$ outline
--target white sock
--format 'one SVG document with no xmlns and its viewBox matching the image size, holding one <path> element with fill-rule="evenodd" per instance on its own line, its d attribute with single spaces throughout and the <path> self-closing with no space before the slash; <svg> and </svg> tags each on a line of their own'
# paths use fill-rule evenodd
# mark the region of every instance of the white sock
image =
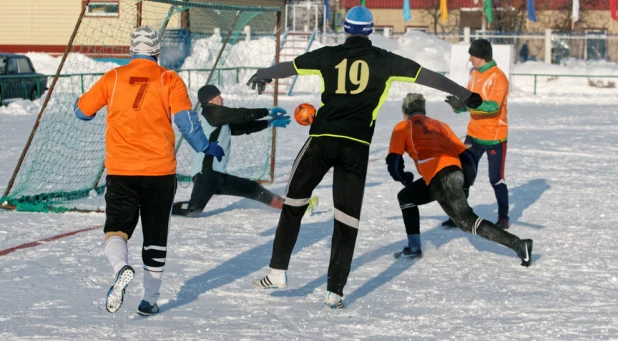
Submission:
<svg viewBox="0 0 618 341">
<path fill-rule="evenodd" d="M 272 267 L 268 275 L 279 276 L 283 276 L 281 275 L 285 274 L 286 270 L 272 269 Z"/>
<path fill-rule="evenodd" d="M 159 291 L 162 281 L 162 276 L 163 272 L 152 272 L 144 268 L 143 284 L 144 290 L 143 295 L 143 299 L 153 305 L 156 303 L 160 295 Z"/>
<path fill-rule="evenodd" d="M 114 270 L 114 274 L 117 274 L 123 266 L 128 265 L 128 250 L 127 243 L 122 237 L 116 236 L 112 236 L 106 241 L 105 246 L 105 250 L 104 252 L 108 259 Z"/>
</svg>

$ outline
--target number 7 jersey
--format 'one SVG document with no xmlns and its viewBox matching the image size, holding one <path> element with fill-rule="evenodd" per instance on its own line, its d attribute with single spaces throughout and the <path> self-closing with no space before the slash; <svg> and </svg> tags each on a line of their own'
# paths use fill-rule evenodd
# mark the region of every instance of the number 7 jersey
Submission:
<svg viewBox="0 0 618 341">
<path fill-rule="evenodd" d="M 319 75 L 322 79 L 322 86 L 321 105 L 310 128 L 310 136 L 330 136 L 350 139 L 369 145 L 373 136 L 376 118 L 380 108 L 386 99 L 392 82 L 397 81 L 414 83 L 421 69 L 420 65 L 413 61 L 379 48 L 372 46 L 371 41 L 367 38 L 356 36 L 351 36 L 342 45 L 324 47 L 297 57 L 294 61 L 294 66 L 299 75 Z"/>
<path fill-rule="evenodd" d="M 175 72 L 160 66 L 152 59 L 135 58 L 127 65 L 110 70 L 97 81 L 90 90 L 80 97 L 77 105 L 87 116 L 91 116 L 107 105 L 106 124 L 106 147 L 105 166 L 109 175 L 139 175 L 156 176 L 174 174 L 176 170 L 175 145 L 175 137 L 172 125 L 172 115 L 193 109 L 184 81 Z"/>
</svg>

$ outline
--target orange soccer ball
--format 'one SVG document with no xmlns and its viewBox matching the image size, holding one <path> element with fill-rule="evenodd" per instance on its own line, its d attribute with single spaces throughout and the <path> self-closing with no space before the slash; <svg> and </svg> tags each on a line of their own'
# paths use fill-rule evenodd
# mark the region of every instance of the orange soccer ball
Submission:
<svg viewBox="0 0 618 341">
<path fill-rule="evenodd" d="M 294 114 L 295 119 L 299 124 L 304 126 L 311 125 L 313 121 L 316 111 L 315 107 L 308 103 L 302 103 L 296 107 Z"/>
</svg>

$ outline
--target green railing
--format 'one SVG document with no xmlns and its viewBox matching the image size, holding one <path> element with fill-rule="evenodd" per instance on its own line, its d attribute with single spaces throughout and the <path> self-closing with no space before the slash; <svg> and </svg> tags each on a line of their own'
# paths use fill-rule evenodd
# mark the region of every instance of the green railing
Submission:
<svg viewBox="0 0 618 341">
<path fill-rule="evenodd" d="M 17 80 L 21 83 L 21 87 L 23 90 L 23 94 L 22 98 L 30 98 L 29 87 L 29 80 L 34 79 L 36 83 L 37 98 L 40 98 L 42 93 L 47 89 L 42 88 L 41 84 L 42 80 L 50 76 L 46 75 L 2 75 L 0 78 L 0 97 L 3 101 L 6 97 L 5 95 L 7 90 L 5 86 L 1 86 L 6 84 L 6 80 Z"/>
<path fill-rule="evenodd" d="M 531 73 L 527 74 L 523 73 L 514 73 L 510 76 L 527 76 L 534 77 L 534 87 L 533 94 L 536 95 L 537 93 L 537 85 L 538 77 L 554 77 L 559 78 L 557 77 L 578 78 L 614 78 L 618 79 L 618 76 L 614 75 L 578 75 L 556 74 L 535 74 Z"/>
<path fill-rule="evenodd" d="M 46 90 L 41 87 L 42 79 L 47 78 L 52 79 L 55 75 L 11 75 L 7 76 L 0 76 L 0 85 L 2 80 L 9 79 L 19 80 L 24 90 L 24 94 L 23 98 L 29 98 L 28 87 L 28 82 L 33 79 L 36 81 L 37 97 L 41 97 L 42 93 Z M 222 72 L 231 72 L 235 73 L 234 79 L 236 83 L 241 83 L 240 75 L 241 71 L 254 71 L 260 69 L 260 67 L 229 67 L 227 68 L 219 68 L 215 70 L 215 75 L 216 85 L 222 86 Z M 81 91 L 83 94 L 86 90 L 84 78 L 91 76 L 101 76 L 105 73 L 82 73 L 80 74 L 60 74 L 58 78 L 66 78 L 79 77 L 79 82 Z M 191 87 L 192 74 L 199 72 L 207 73 L 211 72 L 211 69 L 205 69 L 198 68 L 196 69 L 188 69 L 174 70 L 182 77 L 186 73 L 187 86 Z M 1 89 L 2 100 L 6 98 L 4 95 L 5 90 L 3 86 Z M 193 79 L 197 78 L 194 74 Z"/>
</svg>

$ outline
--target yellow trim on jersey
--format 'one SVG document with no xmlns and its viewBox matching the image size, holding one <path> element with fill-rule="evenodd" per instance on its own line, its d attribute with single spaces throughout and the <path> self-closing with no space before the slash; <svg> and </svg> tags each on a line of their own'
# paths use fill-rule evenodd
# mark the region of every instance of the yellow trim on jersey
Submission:
<svg viewBox="0 0 618 341">
<path fill-rule="evenodd" d="M 295 61 L 292 61 L 293 65 L 299 76 L 310 75 L 316 75 L 320 77 L 321 78 L 322 86 L 322 94 L 325 90 L 325 88 L 324 79 L 322 75 L 320 70 L 314 69 L 300 69 L 296 66 Z"/>
<path fill-rule="evenodd" d="M 372 114 L 372 120 L 370 126 L 372 126 L 376 119 L 379 111 L 382 106 L 386 100 L 392 83 L 395 81 L 415 83 L 422 68 L 423 67 L 419 67 L 419 69 L 414 77 L 409 77 L 395 76 L 389 77 L 385 85 L 384 93 L 383 92 L 377 105 Z"/>
<path fill-rule="evenodd" d="M 343 138 L 351 140 L 362 143 L 368 145 L 370 145 L 370 143 L 362 140 L 346 136 L 342 135 L 328 134 L 311 134 L 308 136 L 315 137 L 325 137 L 323 136 L 330 137 Z"/>
</svg>

